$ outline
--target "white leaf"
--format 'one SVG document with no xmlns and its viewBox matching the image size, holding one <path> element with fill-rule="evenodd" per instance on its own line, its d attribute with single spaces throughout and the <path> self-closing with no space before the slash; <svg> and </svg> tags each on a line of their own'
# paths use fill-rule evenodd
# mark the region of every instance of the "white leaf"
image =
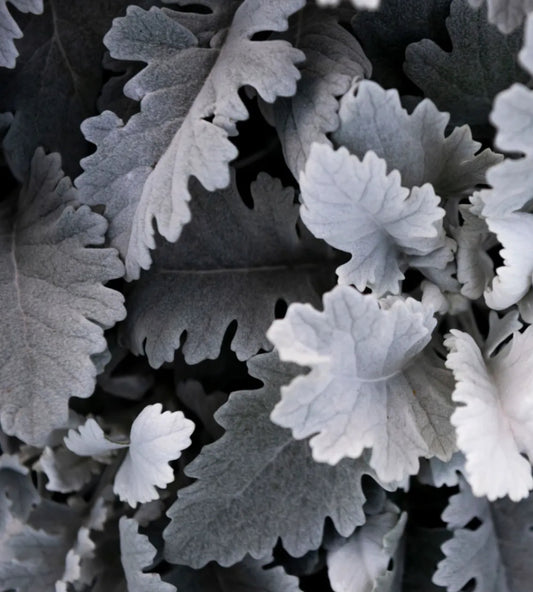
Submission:
<svg viewBox="0 0 533 592">
<path fill-rule="evenodd" d="M 524 452 L 533 460 L 533 395 L 531 389 L 533 377 L 533 328 L 529 327 L 524 333 L 514 332 L 511 342 L 507 344 L 493 357 L 484 356 L 470 335 L 454 329 L 444 343 L 449 349 L 446 365 L 453 371 L 456 381 L 453 400 L 463 404 L 454 411 L 451 420 L 456 429 L 458 446 L 466 456 L 466 475 L 475 495 L 486 495 L 490 501 L 506 495 L 515 501 L 525 498 L 533 487 L 530 462 L 520 453 Z M 495 334 L 499 334 L 499 343 L 509 336 L 509 329 L 514 328 L 513 319 L 509 317 L 502 328 L 494 329 L 488 343 L 488 350 L 493 351 L 496 346 Z"/>
<path fill-rule="evenodd" d="M 335 464 L 344 457 L 359 458 L 365 448 L 373 448 L 370 464 L 384 482 L 399 481 L 418 471 L 418 458 L 436 456 L 447 461 L 454 449 L 453 429 L 449 423 L 451 376 L 430 353 L 421 355 L 431 336 L 435 323 L 431 311 L 426 310 L 415 300 L 390 299 L 381 303 L 371 295 L 364 296 L 348 286 L 339 286 L 324 296 L 324 312 L 318 312 L 309 305 L 295 304 L 290 306 L 284 319 L 275 321 L 267 334 L 276 347 L 282 360 L 312 367 L 310 374 L 298 377 L 282 389 L 282 398 L 270 416 L 275 423 L 292 429 L 294 438 L 301 439 L 315 434 L 310 441 L 316 461 Z"/>
<path fill-rule="evenodd" d="M 84 456 L 98 456 L 117 449 L 128 448 L 127 453 L 116 475 L 113 489 L 122 501 L 127 501 L 133 508 L 139 502 L 144 503 L 158 498 L 159 495 L 155 487 L 163 488 L 174 479 L 173 469 L 167 463 L 180 457 L 182 451 L 191 444 L 190 436 L 194 430 L 194 423 L 186 418 L 182 412 L 162 411 L 162 405 L 158 403 L 145 407 L 133 422 L 131 429 L 129 443 L 115 442 L 106 437 L 103 431 L 94 419 L 90 419 L 77 430 L 70 430 L 65 442 L 68 448 L 77 454 Z"/>
<path fill-rule="evenodd" d="M 396 574 L 401 572 L 396 565 L 394 570 L 388 570 L 389 563 L 396 553 L 406 524 L 407 514 L 400 514 L 398 508 L 389 502 L 382 512 L 368 517 L 367 522 L 361 527 L 348 539 L 342 543 L 338 542 L 327 553 L 328 574 L 332 589 L 336 592 L 390 592 L 392 584 Z"/>
<path fill-rule="evenodd" d="M 90 418 L 81 426 L 76 429 L 70 429 L 64 440 L 65 444 L 69 450 L 80 456 L 101 456 L 113 450 L 124 448 L 129 445 L 126 443 L 117 443 L 110 440 L 106 437 L 102 429 L 94 419 Z"/>
<path fill-rule="evenodd" d="M 354 7 L 360 9 L 373 10 L 377 10 L 380 5 L 380 0 L 351 0 Z M 318 6 L 325 7 L 330 7 L 337 6 L 341 0 L 317 0 Z"/>
<path fill-rule="evenodd" d="M 491 115 L 491 120 L 497 130 L 495 144 L 504 151 L 523 153 L 524 157 L 516 159 L 509 158 L 488 170 L 487 179 L 492 188 L 484 190 L 479 193 L 483 206 L 481 212 L 490 231 L 494 233 L 503 247 L 500 253 L 503 263 L 496 271 L 496 276 L 491 284 L 485 291 L 485 299 L 489 307 L 498 310 L 502 310 L 525 299 L 532 287 L 533 275 L 533 250 L 529 248 L 531 236 L 533 232 L 533 217 L 531 213 L 531 188 L 533 184 L 533 142 L 532 138 L 533 124 L 533 91 L 521 84 L 515 84 L 496 97 Z M 521 62 L 529 72 L 533 73 L 533 16 L 529 16 L 526 27 L 524 47 L 520 54 Z"/>
<path fill-rule="evenodd" d="M 398 293 L 405 268 L 410 256 L 425 256 L 446 246 L 442 222 L 444 210 L 438 206 L 440 201 L 429 184 L 409 190 L 402 187 L 399 173 L 394 171 L 386 175 L 387 163 L 373 152 L 367 152 L 362 161 L 342 147 L 336 151 L 326 144 L 313 144 L 304 172 L 300 177 L 302 196 L 301 218 L 314 235 L 324 239 L 333 246 L 348 252 L 352 255 L 350 261 L 337 269 L 340 283 L 353 284 L 360 290 L 370 287 L 379 296 L 388 291 Z M 448 255 L 442 263 L 444 268 L 453 256 L 448 248 Z"/>
<path fill-rule="evenodd" d="M 160 497 L 155 487 L 163 488 L 174 480 L 174 473 L 168 463 L 180 457 L 182 451 L 191 444 L 190 436 L 194 430 L 195 426 L 193 422 L 185 418 L 182 412 L 162 411 L 162 405 L 158 403 L 145 407 L 134 421 L 131 429 L 129 450 L 116 476 L 114 484 L 114 491 L 120 499 L 127 502 L 133 507 L 139 502 L 144 503 Z"/>
</svg>

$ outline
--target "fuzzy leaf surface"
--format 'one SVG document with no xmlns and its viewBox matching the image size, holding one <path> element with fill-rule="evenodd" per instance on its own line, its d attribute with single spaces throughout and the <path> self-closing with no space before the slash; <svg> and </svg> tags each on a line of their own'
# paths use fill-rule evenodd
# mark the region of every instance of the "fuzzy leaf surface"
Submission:
<svg viewBox="0 0 533 592">
<path fill-rule="evenodd" d="M 361 81 L 351 90 L 342 98 L 339 114 L 341 122 L 340 128 L 332 135 L 335 144 L 344 146 L 353 154 L 362 159 L 370 149 L 386 161 L 388 173 L 396 168 L 400 173 L 403 186 L 409 188 L 431 183 L 436 194 L 442 198 L 471 193 L 477 184 L 486 182 L 485 175 L 488 168 L 503 158 L 487 149 L 478 154 L 481 145 L 473 140 L 469 126 L 456 127 L 447 137 L 445 132 L 450 116 L 446 113 L 441 113 L 430 100 L 426 99 L 419 103 L 410 115 L 402 106 L 397 90 L 385 90 L 372 81 Z"/>
<path fill-rule="evenodd" d="M 198 570 L 183 566 L 176 567 L 168 577 L 178 586 L 179 592 L 225 592 L 229 590 L 233 592 L 301 592 L 297 578 L 284 572 L 281 566 L 266 569 L 262 566 L 265 562 L 248 558 L 232 566 L 225 568 L 213 562 Z"/>
<path fill-rule="evenodd" d="M 282 398 L 272 413 L 272 421 L 284 427 L 289 427 L 297 440 L 315 434 L 310 441 L 314 459 L 334 465 L 344 457 L 359 458 L 366 447 L 372 449 L 370 464 L 376 471 L 378 478 L 385 482 L 399 481 L 418 471 L 420 456 L 449 459 L 455 446 L 452 425 L 448 422 L 451 411 L 451 376 L 434 360 L 421 354 L 430 340 L 435 321 L 418 301 L 395 299 L 380 302 L 372 295 L 364 296 L 349 286 L 339 286 L 324 296 L 324 311 L 320 312 L 305 304 L 291 304 L 284 319 L 275 321 L 267 334 L 278 350 L 281 359 L 313 368 L 309 374 L 295 378 L 289 385 L 282 388 Z"/>
<path fill-rule="evenodd" d="M 417 43 L 412 44 L 407 48 L 404 69 L 413 82 L 424 91 L 424 95 L 432 100 L 440 110 L 450 112 L 453 124 L 486 125 L 495 95 L 515 82 L 526 82 L 529 77 L 520 69 L 516 58 L 522 42 L 522 32 L 516 32 L 510 35 L 504 35 L 487 22 L 485 9 L 474 11 L 464 0 L 454 0 L 451 5 L 450 14 L 446 21 L 453 47 L 451 52 L 444 51 L 433 41 L 425 39 Z"/>
<path fill-rule="evenodd" d="M 336 270 L 341 284 L 353 284 L 362 291 L 369 286 L 378 297 L 388 292 L 398 294 L 410 256 L 424 256 L 447 247 L 442 222 L 444 210 L 438 206 L 440 201 L 429 184 L 409 190 L 402 187 L 399 173 L 394 171 L 386 175 L 387 163 L 373 152 L 368 152 L 361 161 L 342 147 L 335 151 L 328 145 L 314 144 L 300 181 L 302 196 L 301 218 L 314 235 L 325 240 L 334 247 L 350 253 L 352 258 Z M 452 257 L 452 252 L 448 248 L 449 256 L 443 262 L 444 268 Z"/>
<path fill-rule="evenodd" d="M 232 321 L 237 320 L 237 328 L 231 346 L 241 360 L 247 359 L 262 349 L 271 348 L 264 334 L 274 319 L 276 301 L 282 298 L 285 302 L 306 301 L 318 303 L 319 295 L 316 283 L 321 276 L 333 276 L 329 249 L 311 236 L 301 226 L 297 229 L 298 207 L 294 202 L 294 191 L 266 174 L 260 174 L 251 187 L 253 209 L 248 208 L 240 197 L 234 177 L 228 189 L 211 194 L 196 183 L 192 184 L 194 199 L 191 205 L 193 219 L 184 229 L 179 241 L 174 244 L 163 244 L 154 255 L 154 265 L 135 285 L 127 301 L 128 317 L 125 328 L 128 343 L 135 354 L 146 352 L 151 365 L 156 368 L 173 358 L 183 332 L 188 332 L 183 349 L 186 361 L 192 364 L 218 356 L 225 332 Z"/>
<path fill-rule="evenodd" d="M 58 154 L 46 155 L 40 148 L 34 156 L 29 180 L 22 188 L 18 202 L 14 199 L 4 200 L 1 205 L 0 249 L 1 269 L 0 280 L 3 320 L 1 333 L 0 368 L 0 390 L 1 421 L 4 431 L 32 444 L 43 444 L 49 432 L 65 424 L 68 417 L 68 399 L 73 396 L 85 398 L 93 393 L 97 368 L 91 358 L 107 349 L 103 331 L 125 316 L 122 294 L 103 286 L 106 282 L 123 274 L 123 267 L 114 249 L 91 248 L 102 243 L 107 225 L 105 219 L 84 206 L 75 210 L 77 195 L 68 178 L 63 176 Z"/>
<path fill-rule="evenodd" d="M 288 17 L 303 6 L 304 0 L 276 0 L 266 3 L 255 0 L 245 0 L 236 10 L 224 39 L 219 47 L 198 46 L 198 38 L 172 18 L 172 12 L 154 8 L 147 12 L 131 6 L 126 17 L 117 20 L 105 39 L 113 57 L 125 60 L 140 60 L 149 64 L 125 86 L 127 95 L 141 101 L 141 113 L 132 117 L 126 125 L 112 113 L 106 111 L 100 117 L 87 121 L 84 128 L 87 138 L 97 144 L 97 152 L 82 162 L 85 172 L 78 180 L 84 200 L 92 204 L 103 203 L 109 209 L 111 244 L 116 245 L 126 260 L 127 277 L 137 280 L 141 268 L 148 269 L 151 263 L 150 249 L 155 247 L 153 220 L 157 222 L 158 232 L 172 243 L 177 240 L 184 224 L 190 220 L 188 183 L 191 176 L 196 177 L 208 191 L 225 188 L 230 182 L 229 162 L 237 156 L 237 150 L 228 138 L 237 134 L 236 123 L 248 118 L 248 112 L 238 93 L 244 85 L 253 87 L 262 99 L 271 104 L 279 96 L 293 96 L 300 74 L 294 63 L 302 61 L 304 55 L 284 40 L 257 41 L 250 38 L 261 31 L 286 31 Z M 226 3 L 225 12 L 235 10 L 234 3 Z"/>
<path fill-rule="evenodd" d="M 527 15 L 533 8 L 533 0 L 486 0 L 487 5 L 489 22 L 497 26 L 500 31 L 504 34 L 509 34 L 522 24 Z M 482 5 L 483 0 L 468 0 L 472 6 L 477 8 Z"/>
<path fill-rule="evenodd" d="M 430 39 L 439 44 L 447 41 L 445 19 L 449 12 L 450 0 L 382 0 L 378 12 L 358 12 L 351 22 L 353 30 L 372 66 L 372 79 L 385 88 L 398 88 L 401 95 L 405 79 L 403 68 L 406 47 L 410 44 L 425 39 Z"/>
<path fill-rule="evenodd" d="M 304 52 L 306 60 L 301 69 L 301 78 L 298 83 L 296 94 L 290 98 L 280 98 L 273 105 L 274 122 L 281 141 L 286 163 L 297 180 L 303 169 L 313 142 L 330 144 L 326 134 L 335 131 L 339 124 L 338 111 L 339 107 L 338 98 L 347 92 L 354 78 L 368 78 L 371 72 L 371 65 L 356 39 L 338 23 L 336 18 L 312 7 L 307 7 L 297 25 L 296 31 L 290 38 L 295 37 L 298 49 Z"/>
<path fill-rule="evenodd" d="M 101 61 L 105 50 L 101 40 L 110 27 L 113 17 L 123 14 L 130 0 L 71 0 L 65 3 L 60 0 L 46 0 L 43 15 L 28 19 L 24 28 L 24 36 L 18 45 L 21 53 L 14 71 L 0 73 L 0 111 L 4 110 L 14 112 L 14 121 L 3 142 L 6 158 L 15 176 L 21 181 L 27 177 L 32 156 L 38 146 L 44 146 L 47 152 L 58 151 L 62 156 L 64 169 L 71 178 L 80 173 L 79 160 L 89 152 L 89 147 L 80 130 L 80 125 L 84 119 L 96 113 L 96 100 L 102 85 Z M 135 3 L 149 2 L 151 0 L 139 0 Z"/>
<path fill-rule="evenodd" d="M 0 67 L 14 68 L 18 54 L 13 40 L 22 38 L 22 32 L 14 19 L 10 13 L 7 3 L 9 1 L 18 11 L 28 13 L 39 14 L 43 12 L 43 0 L 0 0 Z"/>
<path fill-rule="evenodd" d="M 143 570 L 150 567 L 156 554 L 156 549 L 150 542 L 147 536 L 138 532 L 139 525 L 136 520 L 122 516 L 119 521 L 120 542 L 121 552 L 121 559 L 127 583 L 128 592 L 176 592 L 176 587 L 171 584 L 162 581 L 160 575 L 153 573 L 144 573 Z"/>
<path fill-rule="evenodd" d="M 264 382 L 260 390 L 235 392 L 214 417 L 227 431 L 222 438 L 203 448 L 200 454 L 185 470 L 188 475 L 197 479 L 193 484 L 180 491 L 177 500 L 167 513 L 171 520 L 164 532 L 166 558 L 171 562 L 198 568 L 213 560 L 224 566 L 232 565 L 248 554 L 257 559 L 269 554 L 279 537 L 285 549 L 292 555 L 298 557 L 321 544 L 325 518 L 329 516 L 341 536 L 349 536 L 365 519 L 362 507 L 365 499 L 361 487 L 361 477 L 366 474 L 374 477 L 374 472 L 363 459 L 342 461 L 335 467 L 314 462 L 307 442 L 295 441 L 290 432 L 270 422 L 270 414 L 279 396 L 280 386 L 295 376 L 298 370 L 295 366 L 280 363 L 275 352 L 254 357 L 249 363 L 250 373 Z"/>
<path fill-rule="evenodd" d="M 527 590 L 533 577 L 533 566 L 528 560 L 533 550 L 533 500 L 531 496 L 517 503 L 505 499 L 490 503 L 484 498 L 475 497 L 467 484 L 462 481 L 460 487 L 460 492 L 450 498 L 449 504 L 442 517 L 453 532 L 453 538 L 442 545 L 442 551 L 446 557 L 439 563 L 437 571 L 433 577 L 434 583 L 444 587 L 449 592 L 459 592 L 470 579 L 476 579 L 472 592 L 521 592 Z M 481 523 L 474 531 L 466 526 L 476 517 Z"/>
</svg>

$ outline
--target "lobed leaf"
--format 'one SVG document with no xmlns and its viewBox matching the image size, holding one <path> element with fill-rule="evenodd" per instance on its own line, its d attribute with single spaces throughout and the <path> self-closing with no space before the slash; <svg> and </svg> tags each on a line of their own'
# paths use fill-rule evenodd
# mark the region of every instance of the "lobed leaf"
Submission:
<svg viewBox="0 0 533 592">
<path fill-rule="evenodd" d="M 102 331 L 125 316 L 122 294 L 103 286 L 106 282 L 123 274 L 123 268 L 114 249 L 91 248 L 102 243 L 107 225 L 104 218 L 84 206 L 75 209 L 77 194 L 60 168 L 60 157 L 56 154 L 46 156 L 40 148 L 33 157 L 31 173 L 18 199 L 8 199 L 1 202 L 0 255 L 1 260 L 0 295 L 3 303 L 2 346 L 0 353 L 0 420 L 4 431 L 32 444 L 43 445 L 50 431 L 67 423 L 69 397 L 89 397 L 94 389 L 97 370 L 92 357 L 102 353 L 107 347 Z"/>
</svg>

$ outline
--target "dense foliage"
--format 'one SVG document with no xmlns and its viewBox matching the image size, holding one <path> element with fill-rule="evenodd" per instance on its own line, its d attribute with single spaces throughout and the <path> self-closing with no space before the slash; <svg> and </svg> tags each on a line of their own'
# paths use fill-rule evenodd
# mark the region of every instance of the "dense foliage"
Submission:
<svg viewBox="0 0 533 592">
<path fill-rule="evenodd" d="M 533 178 L 533 0 L 219 0 L 0 0 L 0 315 L 0 588 L 2 592 L 291 592 L 317 590 L 339 592 L 525 592 L 533 588 Z"/>
</svg>

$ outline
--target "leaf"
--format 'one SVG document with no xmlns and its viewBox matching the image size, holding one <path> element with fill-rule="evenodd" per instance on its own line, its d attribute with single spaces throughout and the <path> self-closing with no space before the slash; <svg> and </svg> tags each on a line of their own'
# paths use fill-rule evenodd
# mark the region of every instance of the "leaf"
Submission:
<svg viewBox="0 0 533 592">
<path fill-rule="evenodd" d="M 185 359 L 189 365 L 218 356 L 225 332 L 232 321 L 237 320 L 237 328 L 230 346 L 242 361 L 261 350 L 271 348 L 264 334 L 273 320 L 277 300 L 318 302 L 318 290 L 315 284 L 322 274 L 331 277 L 331 253 L 325 246 L 297 227 L 298 207 L 294 202 L 294 192 L 266 174 L 260 174 L 251 187 L 254 209 L 249 209 L 240 198 L 234 178 L 228 189 L 212 194 L 201 188 L 199 183 L 191 184 L 194 197 L 191 210 L 194 217 L 176 244 L 163 244 L 154 255 L 154 266 L 134 287 L 127 301 L 128 317 L 125 328 L 128 344 L 135 354 L 146 353 L 151 365 L 156 368 L 173 359 L 185 330 L 187 335 L 183 348 Z"/>
<path fill-rule="evenodd" d="M 101 530 L 103 525 L 98 523 L 99 503 L 100 498 L 96 499 L 93 508 L 85 504 L 74 503 L 75 508 L 42 499 L 30 516 L 27 524 L 18 523 L 8 539 L 0 548 L 0 580 L 4 589 L 14 589 L 18 592 L 49 592 L 53 590 L 65 592 L 67 582 L 90 582 L 95 573 L 87 580 L 86 568 L 95 547 L 91 537 L 91 530 Z"/>
<path fill-rule="evenodd" d="M 47 0 L 44 4 L 44 12 L 41 16 L 28 19 L 24 31 L 24 37 L 18 46 L 21 53 L 16 71 L 2 73 L 0 80 L 2 91 L 0 98 L 0 109 L 15 112 L 14 121 L 3 143 L 7 160 L 13 173 L 21 181 L 27 177 L 32 156 L 38 146 L 44 146 L 47 152 L 57 151 L 62 154 L 64 168 L 68 175 L 74 176 L 80 173 L 79 160 L 89 152 L 89 147 L 80 130 L 80 122 L 96 113 L 95 105 L 102 83 L 101 63 L 105 49 L 102 44 L 102 38 L 111 25 L 112 19 L 122 13 L 130 2 L 126 0 L 71 0 L 65 3 L 60 0 Z M 38 6 L 42 1 L 24 0 L 24 4 Z"/>
<path fill-rule="evenodd" d="M 443 50 L 435 43 L 428 39 L 409 45 L 406 52 L 405 72 L 409 77 L 440 110 L 450 112 L 452 123 L 456 125 L 467 123 L 473 126 L 488 125 L 488 117 L 495 96 L 514 82 L 526 82 L 529 78 L 519 68 L 516 57 L 521 46 L 521 31 L 505 36 L 488 23 L 485 10 L 475 11 L 463 0 L 454 0 L 451 5 L 450 14 L 446 21 L 452 44 L 452 50 L 448 52 Z"/>
<path fill-rule="evenodd" d="M 532 563 L 528 560 L 533 550 L 533 500 L 531 496 L 517 504 L 505 499 L 490 504 L 485 498 L 474 497 L 467 484 L 461 481 L 460 492 L 452 497 L 442 517 L 453 532 L 453 538 L 442 545 L 442 550 L 446 557 L 438 564 L 438 569 L 433 578 L 434 583 L 447 588 L 447 592 L 459 592 L 470 579 L 476 579 L 472 592 L 516 592 L 528 589 L 533 576 Z M 481 523 L 477 528 L 471 529 L 468 523 L 477 518 Z"/>
<path fill-rule="evenodd" d="M 334 465 L 344 458 L 359 458 L 367 447 L 372 449 L 370 464 L 382 482 L 400 481 L 419 470 L 419 456 L 449 459 L 455 447 L 453 429 L 449 422 L 451 411 L 451 377 L 436 359 L 422 353 L 430 339 L 436 320 L 414 299 L 394 299 L 380 302 L 372 295 L 362 295 L 349 286 L 339 286 L 324 296 L 324 310 L 320 312 L 305 304 L 291 304 L 284 319 L 275 321 L 267 334 L 279 353 L 281 359 L 313 368 L 309 374 L 298 377 L 282 389 L 282 398 L 272 412 L 272 421 L 282 426 L 291 428 L 294 438 L 301 439 L 315 434 L 310 441 L 314 460 Z"/>
<path fill-rule="evenodd" d="M 493 263 L 486 251 L 493 246 L 495 241 L 493 235 L 491 235 L 484 219 L 481 215 L 482 204 L 476 192 L 470 199 L 471 203 L 460 205 L 459 210 L 463 219 L 463 224 L 451 230 L 457 245 L 457 278 L 461 285 L 461 294 L 473 300 L 481 297 L 493 278 Z"/>
<path fill-rule="evenodd" d="M 237 91 L 245 85 L 253 87 L 262 99 L 271 104 L 279 96 L 292 96 L 295 92 L 299 72 L 295 65 L 304 55 L 283 40 L 255 41 L 252 36 L 263 31 L 284 31 L 287 27 L 287 18 L 303 6 L 305 0 L 276 0 L 266 3 L 255 0 L 245 0 L 237 9 L 223 41 L 217 40 L 220 47 L 198 47 L 198 38 L 172 18 L 172 12 L 153 9 L 148 12 L 131 6 L 126 17 L 117 20 L 105 39 L 113 57 L 125 60 L 141 60 L 148 64 L 126 87 L 127 95 L 141 101 L 141 113 L 132 117 L 126 125 L 111 112 L 105 112 L 99 117 L 86 122 L 83 129 L 87 139 L 97 144 L 97 151 L 82 162 L 85 172 L 77 181 L 86 204 L 104 204 L 111 221 L 110 234 L 111 244 L 117 247 L 125 259 L 128 279 L 138 279 L 141 268 L 146 269 L 152 264 L 149 249 L 155 248 L 153 222 L 155 218 L 159 233 L 172 243 L 177 240 L 184 224 L 190 220 L 188 183 L 191 176 L 196 177 L 208 191 L 225 188 L 230 182 L 229 163 L 238 153 L 228 138 L 237 134 L 236 123 L 248 118 L 248 112 Z M 235 6 L 228 2 L 226 10 L 233 11 Z"/>
<path fill-rule="evenodd" d="M 143 570 L 151 566 L 156 553 L 156 549 L 150 542 L 147 536 L 138 532 L 138 523 L 133 519 L 122 516 L 119 521 L 120 540 L 121 552 L 121 559 L 128 586 L 128 592 L 172 592 L 176 591 L 176 587 L 168 583 L 162 581 L 159 574 L 151 573 L 144 573 Z"/>
<path fill-rule="evenodd" d="M 486 0 L 488 8 L 488 16 L 489 22 L 494 23 L 503 34 L 508 34 L 521 25 L 524 19 L 533 8 L 533 0 Z M 470 5 L 477 8 L 483 3 L 483 0 L 469 0 Z"/>
<path fill-rule="evenodd" d="M 379 8 L 381 0 L 351 0 L 354 7 L 360 9 L 372 10 L 376 10 Z M 317 0 L 318 6 L 323 7 L 330 7 L 337 6 L 341 0 Z"/>
<path fill-rule="evenodd" d="M 274 122 L 281 141 L 286 164 L 297 180 L 303 169 L 313 142 L 330 144 L 326 134 L 335 131 L 339 125 L 338 112 L 339 105 L 337 98 L 347 92 L 353 79 L 370 77 L 371 65 L 354 36 L 338 23 L 337 18 L 309 6 L 302 14 L 293 36 L 298 48 L 305 53 L 306 60 L 301 69 L 301 78 L 298 83 L 296 94 L 290 98 L 279 98 L 273 105 Z"/>
<path fill-rule="evenodd" d="M 39 496 L 32 482 L 31 476 L 28 469 L 20 463 L 17 456 L 13 456 L 9 455 L 4 452 L 0 457 L 0 543 L 2 543 L 2 535 L 8 531 L 11 516 L 21 521 L 26 520 L 30 513 L 33 507 L 39 501 Z"/>
<path fill-rule="evenodd" d="M 300 181 L 302 196 L 301 218 L 315 236 L 325 239 L 330 245 L 351 253 L 351 259 L 337 269 L 340 284 L 353 284 L 362 291 L 369 286 L 378 297 L 388 292 L 396 294 L 400 292 L 400 281 L 404 279 L 404 271 L 410 260 L 410 256 L 425 256 L 447 246 L 442 223 L 445 211 L 438 206 L 439 200 L 428 183 L 420 188 L 414 187 L 411 192 L 401 186 L 401 180 L 397 170 L 386 176 L 387 163 L 369 151 L 362 161 L 342 147 L 336 151 L 326 145 L 314 144 Z M 442 263 L 443 269 L 454 255 L 448 247 L 448 256 Z"/>
<path fill-rule="evenodd" d="M 424 39 L 431 39 L 440 44 L 445 43 L 448 39 L 444 23 L 449 11 L 450 0 L 381 0 L 379 12 L 359 12 L 352 20 L 352 28 L 372 66 L 372 79 L 385 88 L 397 88 L 401 94 L 413 91 L 405 85 L 408 81 L 403 72 L 403 65 L 407 46 L 411 43 Z"/>
<path fill-rule="evenodd" d="M 369 516 L 365 524 L 356 530 L 354 534 L 345 541 L 339 540 L 328 550 L 327 558 L 329 579 L 334 592 L 390 592 L 402 571 L 397 566 L 398 559 L 397 554 L 400 541 L 404 530 L 407 517 L 405 513 L 400 514 L 399 509 L 389 502 L 381 513 Z M 390 571 L 389 564 L 392 558 L 396 557 L 396 566 Z"/>
<path fill-rule="evenodd" d="M 102 331 L 124 317 L 123 299 L 120 293 L 103 286 L 108 280 L 122 276 L 123 268 L 114 249 L 89 248 L 103 242 L 106 225 L 105 219 L 85 206 L 75 209 L 77 194 L 60 168 L 60 157 L 56 154 L 46 156 L 40 148 L 33 157 L 31 174 L 20 195 L 18 203 L 12 198 L 1 203 L 0 249 L 2 274 L 0 278 L 3 317 L 0 362 L 0 397 L 2 429 L 30 444 L 42 445 L 51 430 L 66 424 L 68 417 L 68 398 L 73 397 L 89 398 L 95 387 L 96 368 L 91 358 L 107 349 Z"/>
<path fill-rule="evenodd" d="M 100 465 L 91 459 L 83 459 L 73 453 L 69 450 L 62 447 L 55 449 L 46 446 L 38 462 L 40 469 L 44 472 L 48 479 L 46 486 L 47 491 L 54 491 L 64 493 L 79 491 L 83 485 L 90 481 L 94 474 L 99 472 Z"/>
<path fill-rule="evenodd" d="M 321 544 L 325 518 L 329 516 L 340 535 L 348 536 L 365 521 L 362 507 L 365 500 L 360 484 L 364 474 L 375 475 L 363 459 L 357 461 L 345 460 L 334 467 L 314 462 L 306 442 L 295 441 L 289 432 L 272 423 L 269 416 L 279 396 L 280 386 L 296 374 L 296 367 L 280 364 L 276 354 L 270 353 L 254 357 L 248 364 L 250 373 L 264 382 L 260 390 L 236 392 L 214 417 L 227 431 L 219 440 L 203 448 L 200 454 L 186 469 L 186 473 L 197 480 L 191 485 L 179 491 L 178 498 L 168 512 L 171 522 L 164 531 L 165 555 L 168 561 L 198 568 L 213 560 L 226 567 L 240 561 L 247 553 L 258 560 L 271 552 L 279 537 L 286 551 L 297 558 Z"/>
<path fill-rule="evenodd" d="M 512 340 L 490 357 L 490 351 L 482 352 L 469 334 L 454 329 L 444 343 L 449 350 L 446 366 L 454 372 L 456 386 L 452 396 L 454 401 L 463 404 L 454 411 L 451 420 L 456 429 L 458 446 L 466 455 L 466 475 L 475 495 L 486 495 L 490 501 L 508 495 L 514 502 L 524 498 L 533 487 L 530 462 L 522 456 L 523 451 L 533 460 L 533 401 L 530 388 L 531 360 L 533 353 L 533 330 L 527 329 L 522 333 L 516 330 L 520 326 L 514 315 L 514 323 L 507 324 L 497 340 L 490 339 L 493 349 L 503 342 L 512 334 Z"/>
<path fill-rule="evenodd" d="M 477 154 L 481 144 L 472 140 L 470 129 L 466 125 L 455 129 L 446 137 L 445 132 L 449 119 L 449 114 L 439 112 L 433 103 L 427 99 L 420 102 L 410 114 L 402 108 L 397 90 L 384 90 L 372 81 L 361 81 L 355 85 L 356 94 L 351 90 L 342 98 L 339 114 L 341 122 L 340 128 L 331 136 L 335 144 L 344 146 L 360 159 L 370 150 L 387 161 L 387 172 L 397 169 L 400 173 L 403 186 L 407 188 L 420 187 L 426 183 L 431 183 L 436 194 L 443 199 L 470 194 L 477 184 L 485 183 L 485 175 L 488 168 L 503 158 L 487 149 Z"/>
<path fill-rule="evenodd" d="M 490 169 L 487 175 L 487 179 L 492 188 L 480 191 L 479 198 L 482 204 L 481 213 L 489 230 L 495 234 L 502 247 L 500 256 L 503 260 L 503 265 L 497 268 L 492 284 L 485 290 L 485 300 L 488 306 L 496 310 L 502 310 L 526 298 L 532 286 L 533 268 L 533 254 L 527 246 L 533 229 L 533 217 L 530 212 L 530 189 L 533 184 L 532 166 L 533 158 L 533 143 L 531 139 L 531 119 L 533 112 L 533 91 L 520 84 L 515 84 L 496 97 L 491 115 L 491 120 L 497 129 L 495 144 L 504 151 L 524 153 L 524 157 L 516 159 L 508 159 Z M 529 73 L 533 73 L 533 19 L 529 19 L 526 26 L 524 47 L 520 53 L 520 60 Z"/>
<path fill-rule="evenodd" d="M 26 13 L 41 14 L 43 11 L 43 5 L 42 0 L 0 0 L 0 66 L 10 68 L 15 68 L 16 59 L 19 54 L 13 40 L 22 38 L 22 32 L 8 10 L 7 1 L 9 1 L 18 11 Z"/>
<path fill-rule="evenodd" d="M 210 563 L 200 570 L 194 570 L 185 566 L 176 566 L 168 577 L 178 588 L 179 592 L 225 592 L 231 590 L 231 592 L 301 592 L 298 582 L 298 578 L 286 574 L 282 567 L 263 568 L 265 561 L 257 561 L 247 558 L 245 560 L 231 567 L 223 568 L 215 562 Z"/>
<path fill-rule="evenodd" d="M 169 462 L 180 457 L 182 451 L 191 444 L 190 436 L 194 429 L 194 423 L 186 418 L 182 412 L 162 411 L 162 404 L 147 405 L 136 418 L 131 427 L 129 443 L 115 442 L 106 436 L 94 419 L 88 419 L 86 423 L 76 430 L 70 430 L 64 442 L 70 450 L 81 456 L 99 456 L 107 452 L 128 447 L 127 453 L 116 475 L 113 489 L 120 499 L 135 507 L 138 502 L 144 503 L 158 498 L 159 494 L 155 487 L 163 488 L 174 480 L 174 474 Z"/>
<path fill-rule="evenodd" d="M 424 484 L 439 488 L 444 486 L 453 487 L 458 484 L 459 476 L 459 472 L 464 473 L 464 464 L 465 462 L 464 455 L 458 451 L 453 454 L 452 458 L 448 461 L 444 462 L 434 457 L 428 461 L 422 461 L 421 465 L 421 469 L 417 477 L 420 482 Z"/>
</svg>

